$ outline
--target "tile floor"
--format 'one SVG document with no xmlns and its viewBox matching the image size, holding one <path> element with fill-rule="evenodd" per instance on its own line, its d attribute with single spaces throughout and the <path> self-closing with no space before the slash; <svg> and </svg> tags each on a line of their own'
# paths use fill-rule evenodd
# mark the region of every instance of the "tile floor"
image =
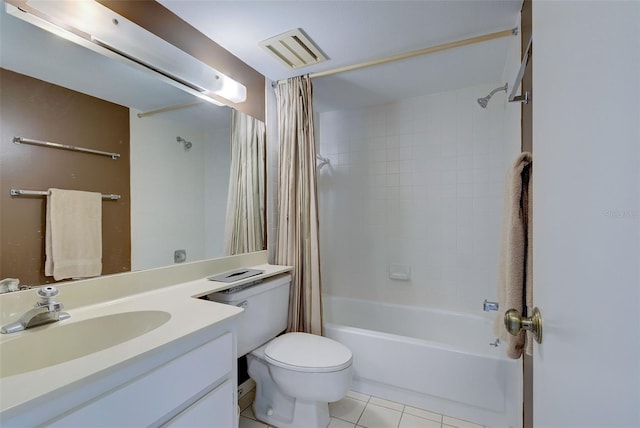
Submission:
<svg viewBox="0 0 640 428">
<path fill-rule="evenodd" d="M 351 390 L 344 399 L 338 402 L 330 403 L 330 410 L 331 420 L 328 428 L 484 428 L 481 425 L 397 403 L 359 393 Z M 255 392 L 251 391 L 238 401 L 241 410 L 239 428 L 272 428 L 256 419 L 250 406 Z"/>
</svg>

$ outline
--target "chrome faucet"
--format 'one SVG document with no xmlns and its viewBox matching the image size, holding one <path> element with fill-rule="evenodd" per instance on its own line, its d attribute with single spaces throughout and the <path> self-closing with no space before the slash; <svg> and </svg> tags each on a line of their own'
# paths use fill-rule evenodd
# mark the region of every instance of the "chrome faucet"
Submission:
<svg viewBox="0 0 640 428">
<path fill-rule="evenodd" d="M 45 324 L 64 320 L 70 318 L 69 314 L 61 311 L 63 304 L 55 301 L 55 297 L 59 294 L 59 290 L 55 287 L 51 286 L 43 286 L 37 292 L 38 300 L 32 309 L 23 314 L 18 321 L 2 326 L 0 332 L 4 334 L 9 334 Z"/>
</svg>

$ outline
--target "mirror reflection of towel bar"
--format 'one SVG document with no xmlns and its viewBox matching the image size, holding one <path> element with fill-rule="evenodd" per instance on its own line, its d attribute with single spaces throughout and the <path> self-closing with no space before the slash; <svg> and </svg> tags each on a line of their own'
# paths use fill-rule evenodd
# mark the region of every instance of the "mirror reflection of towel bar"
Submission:
<svg viewBox="0 0 640 428">
<path fill-rule="evenodd" d="M 11 189 L 10 192 L 11 196 L 48 196 L 50 191 L 23 190 L 21 189 Z M 117 200 L 121 198 L 121 195 L 117 194 L 102 194 L 102 199 Z"/>
</svg>

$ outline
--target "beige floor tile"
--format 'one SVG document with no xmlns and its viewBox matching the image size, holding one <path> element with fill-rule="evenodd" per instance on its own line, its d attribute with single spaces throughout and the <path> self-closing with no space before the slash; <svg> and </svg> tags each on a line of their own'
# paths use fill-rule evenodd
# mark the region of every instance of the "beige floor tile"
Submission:
<svg viewBox="0 0 640 428">
<path fill-rule="evenodd" d="M 370 404 L 374 404 L 377 405 L 402 412 L 404 409 L 404 405 L 402 404 L 383 399 L 375 397 L 371 397 L 369 401 Z"/>
<path fill-rule="evenodd" d="M 246 417 L 240 416 L 239 421 L 239 428 L 268 428 L 268 425 L 267 425 L 263 423 Z"/>
<path fill-rule="evenodd" d="M 478 424 L 463 420 L 447 416 L 443 416 L 443 422 L 442 420 L 443 425 L 448 425 L 452 427 L 459 428 L 483 428 L 483 426 Z"/>
<path fill-rule="evenodd" d="M 256 418 L 251 406 L 248 407 L 240 413 L 240 415 L 251 419 L 256 420 Z"/>
<path fill-rule="evenodd" d="M 406 413 L 403 413 L 399 426 L 399 428 L 441 428 L 441 423 L 439 422 L 423 418 Z"/>
<path fill-rule="evenodd" d="M 350 390 L 346 395 L 348 397 L 356 399 L 361 401 L 368 402 L 371 397 L 371 396 L 354 391 Z"/>
<path fill-rule="evenodd" d="M 328 428 L 439 428 L 442 423 L 442 428 L 484 428 L 479 424 L 451 417 L 371 396 L 355 391 L 349 391 L 344 399 L 334 403 L 329 404 L 331 419 Z M 255 389 L 240 399 L 238 403 L 241 410 L 239 428 L 272 428 L 256 419 L 251 407 L 255 393 Z"/>
<path fill-rule="evenodd" d="M 243 411 L 252 404 L 255 396 L 255 390 L 250 391 L 241 398 L 238 401 L 241 411 Z"/>
<path fill-rule="evenodd" d="M 337 402 L 329 404 L 330 415 L 335 418 L 341 419 L 352 423 L 356 423 L 360 417 L 366 405 L 366 403 L 352 398 L 347 397 Z"/>
<path fill-rule="evenodd" d="M 367 404 L 365 410 L 357 423 L 358 426 L 369 428 L 394 428 L 398 427 L 402 413 L 399 411 L 372 404 Z"/>
<path fill-rule="evenodd" d="M 431 420 L 439 422 L 442 422 L 443 415 L 425 410 L 409 406 L 405 406 L 404 412 L 412 415 Z"/>
<path fill-rule="evenodd" d="M 327 428 L 355 428 L 355 424 L 350 422 L 335 418 L 331 418 L 329 424 Z"/>
</svg>

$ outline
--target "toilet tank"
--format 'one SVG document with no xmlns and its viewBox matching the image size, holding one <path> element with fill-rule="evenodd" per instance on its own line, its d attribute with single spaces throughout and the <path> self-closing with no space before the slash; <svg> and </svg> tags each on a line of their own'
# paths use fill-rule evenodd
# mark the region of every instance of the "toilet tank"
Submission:
<svg viewBox="0 0 640 428">
<path fill-rule="evenodd" d="M 207 298 L 212 301 L 242 307 L 245 311 L 238 316 L 237 347 L 238 357 L 242 356 L 264 344 L 285 330 L 287 326 L 289 291 L 291 276 L 287 274 L 265 279 L 255 285 L 234 287 L 230 289 L 210 294 Z"/>
</svg>

